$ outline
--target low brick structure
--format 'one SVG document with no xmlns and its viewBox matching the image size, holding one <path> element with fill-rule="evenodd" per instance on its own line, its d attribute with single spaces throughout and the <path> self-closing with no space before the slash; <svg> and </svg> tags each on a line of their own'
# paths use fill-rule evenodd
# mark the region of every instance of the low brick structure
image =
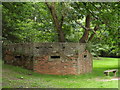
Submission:
<svg viewBox="0 0 120 90">
<path fill-rule="evenodd" d="M 6 64 L 9 64 L 23 67 L 29 69 L 30 69 L 36 72 L 43 74 L 64 75 L 69 75 L 67 74 L 76 75 L 91 72 L 92 70 L 92 55 L 84 48 L 86 48 L 86 44 L 80 43 L 29 43 L 21 44 L 19 43 L 17 44 L 4 45 L 4 48 L 3 59 Z"/>
</svg>

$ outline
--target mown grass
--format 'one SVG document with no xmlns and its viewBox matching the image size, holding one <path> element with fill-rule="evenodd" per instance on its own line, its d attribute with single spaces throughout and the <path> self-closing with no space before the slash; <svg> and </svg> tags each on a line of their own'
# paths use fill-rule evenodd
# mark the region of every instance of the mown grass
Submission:
<svg viewBox="0 0 120 90">
<path fill-rule="evenodd" d="M 112 73 L 111 72 L 110 76 L 105 76 L 103 73 L 104 70 L 113 69 L 119 68 L 118 67 L 118 58 L 101 58 L 101 60 L 94 60 L 93 63 L 93 71 L 94 72 L 81 75 L 48 75 L 35 73 L 29 70 L 24 69 L 19 67 L 8 65 L 3 64 L 3 74 L 2 78 L 3 82 L 2 81 L 3 87 L 4 88 L 118 88 L 118 80 L 106 81 L 100 81 L 102 80 L 107 79 L 109 80 L 114 77 Z M 118 74 L 117 72 L 117 76 L 118 78 Z"/>
</svg>

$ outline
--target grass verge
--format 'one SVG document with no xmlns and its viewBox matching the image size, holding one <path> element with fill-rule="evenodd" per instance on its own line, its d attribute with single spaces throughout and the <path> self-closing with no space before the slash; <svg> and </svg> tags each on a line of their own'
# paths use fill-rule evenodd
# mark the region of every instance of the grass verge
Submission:
<svg viewBox="0 0 120 90">
<path fill-rule="evenodd" d="M 94 72 L 80 75 L 48 75 L 35 73 L 29 70 L 24 69 L 19 67 L 3 64 L 2 73 L 3 73 L 2 78 L 3 83 L 2 81 L 3 88 L 118 88 L 118 80 L 111 80 L 111 78 L 115 78 L 114 77 L 112 73 L 110 73 L 110 76 L 105 76 L 103 73 L 104 70 L 112 69 L 116 69 L 119 68 L 118 65 L 118 58 L 102 58 L 99 60 L 93 60 L 93 71 Z M 118 74 L 117 72 L 117 76 L 118 78 Z"/>
</svg>

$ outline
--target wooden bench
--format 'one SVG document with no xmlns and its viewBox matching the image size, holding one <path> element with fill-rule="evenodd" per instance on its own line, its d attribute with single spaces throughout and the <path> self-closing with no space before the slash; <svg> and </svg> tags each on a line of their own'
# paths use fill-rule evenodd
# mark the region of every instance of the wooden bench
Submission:
<svg viewBox="0 0 120 90">
<path fill-rule="evenodd" d="M 117 73 L 118 69 L 111 69 L 113 70 L 108 70 L 104 71 L 104 74 L 106 74 L 106 76 L 109 76 L 109 73 L 112 72 L 114 73 L 114 76 L 116 76 L 116 71 Z"/>
</svg>

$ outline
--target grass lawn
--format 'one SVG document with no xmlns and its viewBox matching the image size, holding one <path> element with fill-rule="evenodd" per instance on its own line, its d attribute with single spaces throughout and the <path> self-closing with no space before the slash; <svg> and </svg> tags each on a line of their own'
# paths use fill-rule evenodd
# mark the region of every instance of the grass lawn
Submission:
<svg viewBox="0 0 120 90">
<path fill-rule="evenodd" d="M 118 80 L 112 80 L 110 79 L 115 78 L 111 72 L 110 76 L 105 76 L 103 73 L 104 70 L 113 69 L 117 69 L 118 67 L 118 58 L 102 58 L 99 60 L 93 60 L 93 72 L 91 73 L 80 75 L 46 75 L 35 73 L 29 70 L 24 69 L 22 68 L 9 65 L 7 65 L 3 64 L 2 72 L 3 74 L 2 78 L 3 82 L 2 81 L 3 88 L 36 88 L 118 88 Z M 118 74 L 117 72 L 117 76 L 118 78 Z"/>
</svg>

